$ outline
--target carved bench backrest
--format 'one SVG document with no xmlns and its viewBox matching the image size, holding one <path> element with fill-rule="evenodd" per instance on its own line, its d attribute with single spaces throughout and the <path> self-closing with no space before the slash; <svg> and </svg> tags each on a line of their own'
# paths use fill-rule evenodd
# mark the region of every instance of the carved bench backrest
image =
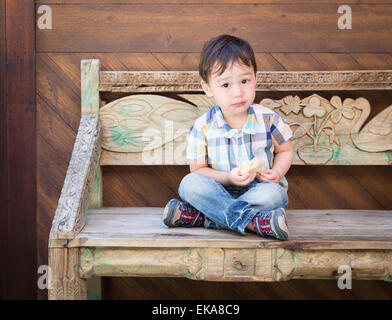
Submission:
<svg viewBox="0 0 392 320">
<path fill-rule="evenodd" d="M 82 60 L 82 113 L 98 113 L 102 126 L 102 150 L 100 165 L 185 165 L 186 134 L 196 118 L 214 106 L 214 100 L 203 94 L 198 72 L 147 72 L 99 71 L 99 60 Z M 288 95 L 283 92 L 279 99 L 264 98 L 257 102 L 278 112 L 291 127 L 294 135 L 292 139 L 295 150 L 294 164 L 352 165 L 357 164 L 387 165 L 392 163 L 392 105 L 386 108 L 368 121 L 371 110 L 370 102 L 362 97 L 342 99 L 338 94 L 329 98 L 320 94 L 309 94 L 308 92 L 334 90 L 392 90 L 392 70 L 380 71 L 261 72 L 257 72 L 257 91 L 298 91 L 300 93 Z M 99 107 L 100 93 L 114 92 L 131 94 Z"/>
</svg>

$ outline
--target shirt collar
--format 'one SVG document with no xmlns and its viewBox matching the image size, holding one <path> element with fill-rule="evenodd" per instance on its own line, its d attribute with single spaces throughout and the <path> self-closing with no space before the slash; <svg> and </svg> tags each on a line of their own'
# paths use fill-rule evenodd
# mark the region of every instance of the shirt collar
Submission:
<svg viewBox="0 0 392 320">
<path fill-rule="evenodd" d="M 251 104 L 248 109 L 248 116 L 247 120 L 243 126 L 242 129 L 235 129 L 230 127 L 226 122 L 223 117 L 223 115 L 220 107 L 217 105 L 216 117 L 217 123 L 218 128 L 221 130 L 223 136 L 229 138 L 231 138 L 239 132 L 241 131 L 244 133 L 249 134 L 253 134 L 257 133 L 257 129 L 258 125 L 255 113 L 253 106 L 253 104 Z"/>
</svg>

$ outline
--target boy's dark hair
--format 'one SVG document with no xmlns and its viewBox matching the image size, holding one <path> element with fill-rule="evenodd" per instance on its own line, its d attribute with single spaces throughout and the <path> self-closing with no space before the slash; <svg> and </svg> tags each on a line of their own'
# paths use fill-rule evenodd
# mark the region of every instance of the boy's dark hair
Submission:
<svg viewBox="0 0 392 320">
<path fill-rule="evenodd" d="M 199 73 L 201 78 L 207 83 L 216 63 L 217 63 L 218 68 L 216 72 L 219 76 L 225 71 L 228 65 L 230 66 L 235 62 L 239 61 L 249 67 L 252 66 L 256 75 L 257 67 L 253 50 L 249 43 L 245 40 L 229 35 L 221 35 L 213 38 L 204 44 L 201 54 L 199 65 Z"/>
</svg>

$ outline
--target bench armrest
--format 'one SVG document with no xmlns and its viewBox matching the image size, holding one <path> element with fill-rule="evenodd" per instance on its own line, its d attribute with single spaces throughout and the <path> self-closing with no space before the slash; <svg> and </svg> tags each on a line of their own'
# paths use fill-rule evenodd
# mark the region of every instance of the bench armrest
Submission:
<svg viewBox="0 0 392 320">
<path fill-rule="evenodd" d="M 101 150 L 101 127 L 98 114 L 91 114 L 89 113 L 82 116 L 70 162 L 55 214 L 50 234 L 50 239 L 72 239 L 78 234 L 85 224 L 85 219 L 89 203 L 90 195 L 95 175 L 98 167 Z"/>
</svg>

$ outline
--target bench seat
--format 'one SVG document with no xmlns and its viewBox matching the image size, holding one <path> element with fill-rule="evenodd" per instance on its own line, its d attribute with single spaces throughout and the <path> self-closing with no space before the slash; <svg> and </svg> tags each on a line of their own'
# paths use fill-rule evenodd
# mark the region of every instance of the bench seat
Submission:
<svg viewBox="0 0 392 320">
<path fill-rule="evenodd" d="M 133 208 L 111 208 L 89 209 L 85 225 L 79 234 L 67 244 L 68 250 L 77 249 L 80 253 L 73 259 L 79 266 L 79 279 L 92 282 L 102 276 L 183 277 L 196 280 L 219 281 L 281 281 L 293 279 L 337 279 L 343 271 L 352 273 L 352 279 L 366 279 L 392 281 L 392 211 L 340 210 L 287 210 L 287 218 L 290 230 L 290 241 L 284 241 L 262 238 L 255 235 L 243 236 L 231 231 L 200 228 L 167 228 L 162 222 L 163 208 L 131 207 Z"/>
<path fill-rule="evenodd" d="M 287 210 L 287 220 L 289 225 L 290 237 L 289 241 L 281 241 L 259 237 L 255 235 L 243 236 L 232 231 L 201 228 L 168 228 L 163 224 L 162 219 L 163 208 L 153 207 L 119 207 L 117 208 L 109 208 L 89 209 L 85 226 L 77 236 L 70 242 L 68 246 L 93 247 L 111 246 L 122 247 L 180 247 L 243 248 L 281 248 L 306 249 L 392 249 L 392 211 L 360 210 Z"/>
</svg>

